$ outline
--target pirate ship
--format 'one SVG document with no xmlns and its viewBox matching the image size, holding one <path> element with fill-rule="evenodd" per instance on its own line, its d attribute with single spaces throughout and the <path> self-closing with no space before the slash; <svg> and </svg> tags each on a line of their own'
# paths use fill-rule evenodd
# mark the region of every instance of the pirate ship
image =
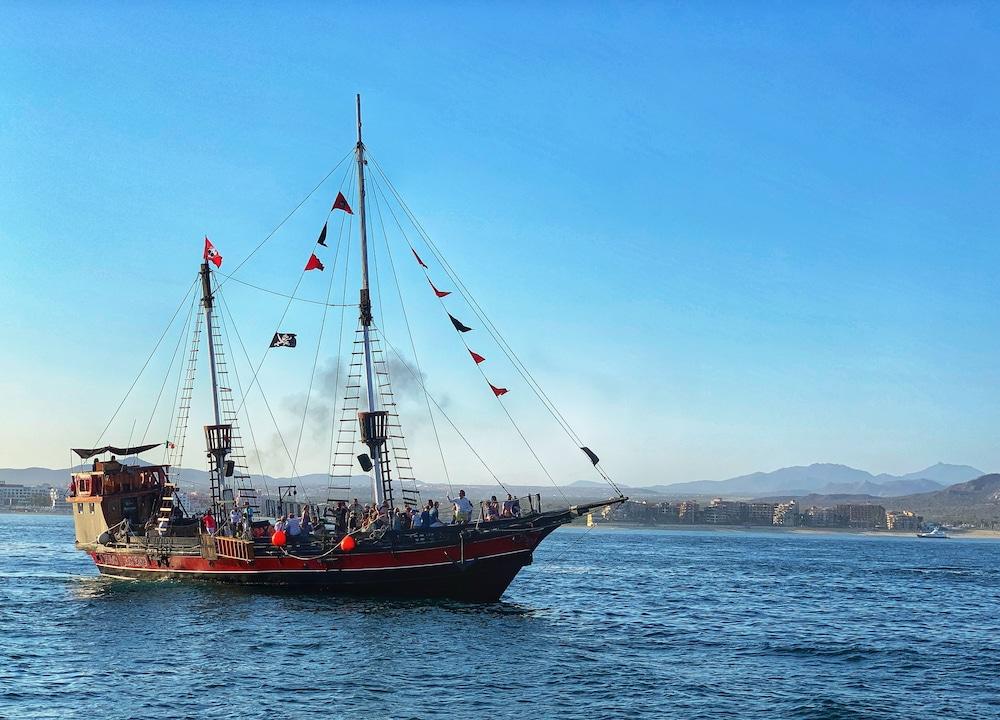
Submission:
<svg viewBox="0 0 1000 720">
<path fill-rule="evenodd" d="M 257 381 L 263 357 L 256 367 L 248 385 L 241 385 L 241 400 L 234 391 L 222 339 L 238 332 L 220 290 L 236 273 L 221 274 L 222 257 L 207 237 L 199 273 L 188 292 L 191 302 L 178 344 L 178 383 L 167 443 L 73 449 L 85 466 L 73 473 L 67 498 L 73 509 L 77 546 L 89 554 L 102 574 L 117 578 L 194 580 L 269 586 L 292 586 L 326 592 L 441 597 L 475 601 L 497 601 L 522 567 L 531 564 L 534 550 L 552 531 L 595 508 L 625 501 L 593 451 L 586 447 L 465 288 L 370 155 L 362 140 L 360 95 L 357 99 L 357 144 L 340 162 L 353 158 L 357 174 L 347 172 L 303 272 L 322 271 L 330 219 L 339 213 L 341 236 L 356 217 L 360 247 L 360 292 L 355 305 L 324 303 L 324 322 L 329 308 L 357 307 L 358 323 L 352 344 L 331 435 L 329 483 L 324 502 L 303 503 L 294 485 L 280 486 L 277 496 L 256 487 L 264 476 L 251 476 L 239 421 L 246 413 L 246 395 Z M 586 460 L 608 483 L 614 494 L 600 502 L 546 509 L 539 493 L 505 502 L 502 513 L 484 504 L 471 516 L 408 528 L 392 519 L 395 507 L 416 508 L 423 505 L 402 429 L 385 347 L 398 354 L 376 324 L 369 278 L 369 225 L 373 222 L 365 188 L 370 161 L 381 178 L 373 198 L 388 207 L 393 197 L 416 232 L 406 233 L 398 216 L 392 215 L 414 259 L 493 396 L 502 405 L 507 389 L 494 384 L 484 373 L 485 358 L 467 343 L 465 334 L 473 330 L 444 306 L 451 291 L 439 289 L 413 241 L 420 237 L 430 253 L 524 380 Z M 205 511 L 195 511 L 183 498 L 181 468 L 203 332 L 207 342 L 213 423 L 203 427 L 211 481 Z M 371 510 L 356 523 L 344 524 L 345 505 L 351 501 L 355 462 L 369 477 Z M 317 519 L 317 526 L 290 543 L 276 517 L 299 512 L 304 503 Z M 416 373 L 432 424 L 432 405 L 472 448 Z M 278 326 L 267 350 L 296 347 L 297 337 Z M 506 407 L 502 409 L 547 477 L 552 477 Z M 138 456 L 163 446 L 164 461 L 158 465 L 138 460 Z M 183 337 L 191 337 L 188 351 L 180 347 Z M 502 489 L 504 484 L 477 454 Z M 228 319 L 231 332 L 222 331 Z"/>
</svg>

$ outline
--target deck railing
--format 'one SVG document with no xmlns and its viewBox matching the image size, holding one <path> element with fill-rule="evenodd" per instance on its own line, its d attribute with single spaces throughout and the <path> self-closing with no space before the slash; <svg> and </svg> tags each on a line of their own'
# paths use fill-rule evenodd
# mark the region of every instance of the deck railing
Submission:
<svg viewBox="0 0 1000 720">
<path fill-rule="evenodd" d="M 217 557 L 236 560 L 247 562 L 251 562 L 254 558 L 254 545 L 252 541 L 233 537 L 214 536 Z"/>
</svg>

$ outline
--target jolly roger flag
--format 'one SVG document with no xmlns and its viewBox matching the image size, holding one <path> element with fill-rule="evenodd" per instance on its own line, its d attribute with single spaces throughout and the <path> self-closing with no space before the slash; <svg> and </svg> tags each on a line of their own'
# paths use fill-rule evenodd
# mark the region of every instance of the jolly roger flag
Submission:
<svg viewBox="0 0 1000 720">
<path fill-rule="evenodd" d="M 324 225 L 317 241 L 318 244 L 326 247 L 327 227 L 327 223 L 324 223 Z"/>
<path fill-rule="evenodd" d="M 273 348 L 278 347 L 285 347 L 292 348 L 296 347 L 297 342 L 295 333 L 286 333 L 276 332 L 274 335 L 269 347 Z"/>
<path fill-rule="evenodd" d="M 473 329 L 465 325 L 459 320 L 453 316 L 449 313 L 448 315 L 456 330 L 463 333 L 468 332 Z"/>
<path fill-rule="evenodd" d="M 342 192 L 339 192 L 330 211 L 337 210 L 341 210 L 349 214 L 353 214 L 353 212 Z"/>
</svg>

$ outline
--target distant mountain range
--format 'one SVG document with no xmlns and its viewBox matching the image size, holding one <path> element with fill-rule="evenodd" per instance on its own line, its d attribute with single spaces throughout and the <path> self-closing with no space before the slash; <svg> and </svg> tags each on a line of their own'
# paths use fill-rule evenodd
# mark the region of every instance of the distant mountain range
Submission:
<svg viewBox="0 0 1000 720">
<path fill-rule="evenodd" d="M 925 469 L 903 475 L 875 474 L 840 464 L 818 463 L 813 465 L 788 467 L 769 472 L 759 472 L 718 481 L 697 481 L 627 489 L 636 493 L 645 494 L 651 493 L 678 497 L 700 495 L 743 497 L 777 494 L 791 497 L 818 494 L 866 495 L 876 497 L 893 497 L 940 490 L 946 486 L 970 480 L 984 475 L 983 471 L 970 466 L 939 463 Z M 602 487 L 601 483 L 590 481 L 577 481 L 571 487 Z"/>
<path fill-rule="evenodd" d="M 808 494 L 797 498 L 800 505 L 825 507 L 843 503 L 875 503 L 885 505 L 887 509 L 907 509 L 940 522 L 967 522 L 975 520 L 1000 520 L 1000 474 L 987 474 L 965 482 L 955 484 L 934 491 L 887 498 L 865 494 Z M 789 499 L 786 494 L 757 498 L 762 501 L 776 502 Z"/>
<path fill-rule="evenodd" d="M 639 487 L 621 486 L 624 492 L 635 497 L 654 496 L 678 497 L 701 496 L 720 496 L 732 498 L 745 498 L 767 496 L 797 497 L 814 495 L 861 496 L 879 498 L 907 496 L 938 491 L 947 486 L 976 479 L 984 475 L 982 471 L 970 466 L 939 463 L 925 469 L 901 475 L 875 474 L 840 464 L 818 463 L 807 466 L 786 467 L 770 472 L 759 472 L 718 481 L 701 481 Z M 0 482 L 62 487 L 67 484 L 70 470 L 34 467 L 23 469 L 0 468 Z M 328 486 L 328 476 L 323 473 L 313 473 L 294 479 L 265 476 L 263 481 L 274 491 L 278 485 L 296 483 L 299 488 L 314 491 Z M 576 494 L 607 496 L 607 485 L 601 482 L 585 480 L 572 483 L 568 486 Z M 205 470 L 182 469 L 182 481 L 191 488 L 208 489 L 208 474 Z M 352 478 L 352 484 L 362 493 L 369 486 L 367 477 L 359 475 Z M 254 476 L 255 484 L 260 476 Z"/>
<path fill-rule="evenodd" d="M 720 481 L 704 481 L 675 484 L 657 487 L 661 492 L 737 496 L 769 494 L 782 494 L 792 496 L 807 495 L 811 493 L 830 494 L 861 494 L 879 497 L 892 497 L 939 490 L 945 486 L 973 479 L 984 475 L 983 471 L 970 466 L 939 463 L 925 469 L 899 476 L 888 474 L 874 475 L 866 471 L 839 464 L 819 463 L 811 465 L 782 468 L 771 472 L 759 472 Z"/>
</svg>

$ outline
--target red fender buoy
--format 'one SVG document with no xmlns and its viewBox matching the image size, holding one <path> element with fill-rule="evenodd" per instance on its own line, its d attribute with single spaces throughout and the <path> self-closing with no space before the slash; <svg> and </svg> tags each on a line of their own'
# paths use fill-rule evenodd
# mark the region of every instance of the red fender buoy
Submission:
<svg viewBox="0 0 1000 720">
<path fill-rule="evenodd" d="M 354 538 L 350 535 L 346 535 L 340 542 L 340 546 L 341 550 L 345 552 L 349 552 L 356 548 L 357 544 Z"/>
<path fill-rule="evenodd" d="M 279 531 L 275 531 L 271 538 L 272 544 L 276 546 L 281 546 L 285 545 L 287 540 L 285 532 L 281 530 L 277 530 Z"/>
</svg>

